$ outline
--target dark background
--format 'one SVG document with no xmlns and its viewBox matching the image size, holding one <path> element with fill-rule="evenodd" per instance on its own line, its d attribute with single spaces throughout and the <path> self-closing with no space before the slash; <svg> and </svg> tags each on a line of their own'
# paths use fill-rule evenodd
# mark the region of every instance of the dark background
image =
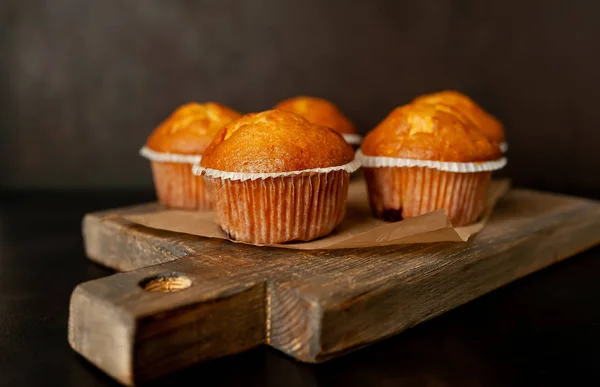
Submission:
<svg viewBox="0 0 600 387">
<path fill-rule="evenodd" d="M 509 143 L 509 165 L 502 174 L 511 176 L 517 185 L 591 196 L 600 195 L 600 180 L 595 172 L 600 166 L 600 1 L 524 0 L 487 1 L 475 0 L 375 1 L 271 0 L 233 1 L 1 0 L 0 9 L 0 188 L 151 188 L 150 167 L 136 153 L 154 127 L 178 105 L 190 101 L 219 101 L 245 112 L 268 109 L 279 100 L 299 93 L 325 97 L 337 103 L 364 133 L 373 127 L 394 107 L 407 102 L 417 94 L 451 87 L 466 92 L 505 122 Z"/>
</svg>

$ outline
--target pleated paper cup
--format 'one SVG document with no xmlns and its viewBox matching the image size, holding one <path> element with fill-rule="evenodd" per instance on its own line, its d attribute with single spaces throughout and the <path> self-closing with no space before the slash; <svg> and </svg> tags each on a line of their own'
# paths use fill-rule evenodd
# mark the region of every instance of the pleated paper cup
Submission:
<svg viewBox="0 0 600 387">
<path fill-rule="evenodd" d="M 343 221 L 346 211 L 349 177 L 360 165 L 356 160 L 342 166 L 281 173 L 244 173 L 228 172 L 194 166 L 194 174 L 203 175 L 209 191 L 214 199 L 215 210 L 218 223 L 230 239 L 261 245 L 283 243 L 291 241 L 309 241 L 329 234 Z"/>
<path fill-rule="evenodd" d="M 357 134 L 342 134 L 343 137 L 348 144 L 350 144 L 355 152 L 359 149 L 362 142 L 363 138 L 361 135 Z M 350 178 L 351 180 L 355 180 L 360 179 L 362 174 L 360 173 L 354 173 L 356 174 L 351 174 Z"/>
<path fill-rule="evenodd" d="M 444 162 L 386 157 L 366 156 L 359 150 L 356 157 L 362 164 L 368 187 L 370 208 L 375 216 L 390 221 L 396 221 L 421 215 L 435 210 L 444 209 L 453 226 L 461 226 L 474 223 L 482 214 L 491 178 L 492 171 L 500 169 L 507 163 L 505 157 L 495 161 L 470 163 Z"/>
<path fill-rule="evenodd" d="M 141 155 L 150 160 L 151 164 L 156 194 L 160 203 L 168 207 L 204 211 L 212 208 L 212 202 L 206 189 L 204 179 L 200 176 L 195 176 L 192 171 L 193 165 L 201 161 L 201 155 L 188 155 L 171 153 L 159 152 L 154 151 L 144 146 L 140 151 Z"/>
<path fill-rule="evenodd" d="M 342 134 L 343 137 L 347 143 L 354 146 L 355 145 L 360 145 L 362 141 L 363 137 L 361 135 L 357 134 Z"/>
</svg>

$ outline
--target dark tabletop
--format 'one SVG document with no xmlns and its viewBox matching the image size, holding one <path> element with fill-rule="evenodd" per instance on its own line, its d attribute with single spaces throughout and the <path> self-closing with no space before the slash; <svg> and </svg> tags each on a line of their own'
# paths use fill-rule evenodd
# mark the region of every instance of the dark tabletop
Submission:
<svg viewBox="0 0 600 387">
<path fill-rule="evenodd" d="M 275 386 L 427 386 L 600 385 L 600 248 L 595 248 L 511 284 L 399 335 L 346 356 L 320 365 L 301 364 L 269 348 L 258 348 L 242 354 L 198 365 L 155 381 L 153 385 L 185 385 L 234 386 L 242 385 Z M 0 386 L 114 386 L 119 385 L 71 350 L 67 342 L 67 326 L 69 295 L 77 283 L 112 274 L 109 270 L 87 261 L 84 255 L 80 231 L 81 218 L 85 212 L 153 200 L 151 192 L 85 192 L 73 193 L 43 192 L 0 193 Z"/>
</svg>

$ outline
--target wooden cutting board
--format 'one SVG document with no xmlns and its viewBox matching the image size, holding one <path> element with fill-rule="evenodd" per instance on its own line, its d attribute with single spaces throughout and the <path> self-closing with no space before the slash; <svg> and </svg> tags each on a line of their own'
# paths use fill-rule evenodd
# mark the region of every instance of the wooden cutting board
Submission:
<svg viewBox="0 0 600 387">
<path fill-rule="evenodd" d="M 441 243 L 357 249 L 306 251 L 252 246 L 155 230 L 130 223 L 120 218 L 119 214 L 142 212 L 157 206 L 152 204 L 88 214 L 83 223 L 86 250 L 89 257 L 102 264 L 124 272 L 78 285 L 72 294 L 69 323 L 69 344 L 79 353 L 120 382 L 128 385 L 147 380 L 201 361 L 239 352 L 258 345 L 267 344 L 303 362 L 320 362 L 383 339 L 458 306 L 512 281 L 575 254 L 600 242 L 600 202 L 527 190 L 513 189 L 501 200 L 483 231 L 468 243 Z"/>
</svg>

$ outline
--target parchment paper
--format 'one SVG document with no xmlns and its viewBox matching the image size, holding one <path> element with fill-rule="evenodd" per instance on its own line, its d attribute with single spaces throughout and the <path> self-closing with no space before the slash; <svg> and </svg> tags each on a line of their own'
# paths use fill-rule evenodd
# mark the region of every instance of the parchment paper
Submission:
<svg viewBox="0 0 600 387">
<path fill-rule="evenodd" d="M 350 181 L 347 215 L 341 225 L 331 235 L 309 242 L 298 242 L 273 245 L 282 248 L 305 250 L 355 248 L 419 243 L 442 242 L 465 242 L 483 228 L 497 202 L 510 188 L 510 180 L 493 180 L 489 190 L 484 213 L 477 223 L 463 227 L 453 227 L 443 209 L 399 222 L 388 222 L 372 217 L 368 204 L 366 184 L 363 179 Z M 214 212 L 200 212 L 166 209 L 159 211 L 123 216 L 127 220 L 151 228 L 195 235 L 203 237 L 228 239 L 215 221 Z M 231 240 L 236 243 L 245 243 L 240 241 Z"/>
</svg>

